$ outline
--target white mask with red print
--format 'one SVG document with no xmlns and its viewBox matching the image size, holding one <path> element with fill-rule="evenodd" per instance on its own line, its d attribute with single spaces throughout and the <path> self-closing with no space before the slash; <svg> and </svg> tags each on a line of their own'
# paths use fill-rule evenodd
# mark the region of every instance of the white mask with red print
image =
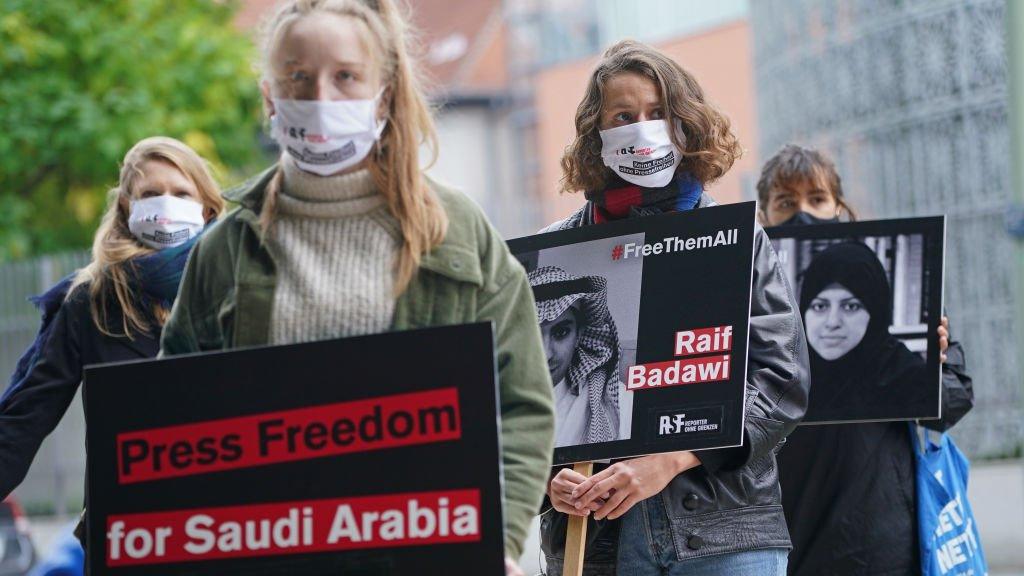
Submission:
<svg viewBox="0 0 1024 576">
<path fill-rule="evenodd" d="M 365 159 L 382 133 L 386 122 L 378 121 L 376 116 L 378 99 L 324 101 L 320 100 L 292 100 L 274 98 L 273 102 L 275 114 L 271 118 L 271 135 L 294 160 L 299 167 L 305 171 L 324 176 L 337 173 L 355 165 Z"/>
<path fill-rule="evenodd" d="M 131 201 L 128 225 L 130 232 L 142 243 L 157 250 L 181 245 L 200 233 L 206 224 L 203 214 L 203 206 L 198 202 L 165 194 Z"/>
<path fill-rule="evenodd" d="M 676 169 L 681 161 L 681 155 L 670 137 L 670 124 L 666 119 L 639 122 L 600 131 L 602 142 L 602 157 L 604 164 L 614 171 L 620 178 L 638 186 L 649 188 L 659 188 L 665 186 L 673 179 Z"/>
</svg>

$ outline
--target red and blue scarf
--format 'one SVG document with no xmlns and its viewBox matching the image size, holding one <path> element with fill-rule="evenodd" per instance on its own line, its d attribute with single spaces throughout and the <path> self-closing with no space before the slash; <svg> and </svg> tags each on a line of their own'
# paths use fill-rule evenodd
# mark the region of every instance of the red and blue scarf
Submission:
<svg viewBox="0 0 1024 576">
<path fill-rule="evenodd" d="M 675 211 L 683 211 L 693 209 L 699 202 L 703 189 L 702 184 L 690 175 L 681 172 L 666 186 L 658 188 L 646 188 L 631 184 L 617 177 L 613 178 L 603 190 L 585 192 L 585 196 L 592 206 L 590 215 L 592 222 L 596 224 L 612 220 Z"/>
</svg>

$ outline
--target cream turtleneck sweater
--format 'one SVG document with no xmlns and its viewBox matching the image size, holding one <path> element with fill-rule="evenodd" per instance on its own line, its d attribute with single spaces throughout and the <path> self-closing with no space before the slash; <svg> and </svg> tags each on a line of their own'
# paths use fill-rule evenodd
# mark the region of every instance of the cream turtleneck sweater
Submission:
<svg viewBox="0 0 1024 576">
<path fill-rule="evenodd" d="M 282 160 L 283 179 L 271 241 L 278 264 L 278 282 L 275 294 L 271 327 L 271 343 L 283 344 L 382 332 L 391 325 L 395 301 L 394 293 L 395 264 L 401 243 L 401 231 L 398 223 L 391 215 L 369 172 L 365 169 L 349 174 L 324 177 L 304 172 L 284 153 Z"/>
</svg>

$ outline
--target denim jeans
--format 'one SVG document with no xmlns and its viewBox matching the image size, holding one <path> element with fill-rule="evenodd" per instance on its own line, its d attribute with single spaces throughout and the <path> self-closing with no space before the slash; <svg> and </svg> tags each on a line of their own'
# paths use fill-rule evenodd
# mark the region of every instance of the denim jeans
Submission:
<svg viewBox="0 0 1024 576">
<path fill-rule="evenodd" d="M 786 576 L 788 550 L 781 548 L 769 548 L 679 560 L 676 551 L 665 506 L 660 496 L 655 496 L 639 503 L 622 517 L 616 576 Z"/>
</svg>

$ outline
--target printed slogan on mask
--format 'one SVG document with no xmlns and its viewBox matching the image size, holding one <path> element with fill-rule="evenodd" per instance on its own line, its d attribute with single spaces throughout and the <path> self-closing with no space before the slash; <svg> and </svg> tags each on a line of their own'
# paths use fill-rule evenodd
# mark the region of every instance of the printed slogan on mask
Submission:
<svg viewBox="0 0 1024 576">
<path fill-rule="evenodd" d="M 754 239 L 754 203 L 745 203 L 603 223 L 512 240 L 509 247 L 526 268 L 535 300 L 556 398 L 556 464 L 635 456 L 660 452 L 737 446 L 741 445 Z"/>
<path fill-rule="evenodd" d="M 105 552 L 89 556 L 92 573 L 154 573 L 183 562 L 193 574 L 243 574 L 263 559 L 292 573 L 345 568 L 348 554 L 354 566 L 376 558 L 381 574 L 426 573 L 499 573 L 503 562 L 493 353 L 490 324 L 484 324 L 94 368 L 87 372 L 85 391 L 89 409 L 89 536 L 91 549 Z M 395 350 L 402 350 L 411 365 L 379 371 Z M 336 365 L 352 366 L 340 376 Z M 453 561 L 467 570 L 452 572 Z M 217 395 L 203 393 L 217 386 Z"/>
</svg>

